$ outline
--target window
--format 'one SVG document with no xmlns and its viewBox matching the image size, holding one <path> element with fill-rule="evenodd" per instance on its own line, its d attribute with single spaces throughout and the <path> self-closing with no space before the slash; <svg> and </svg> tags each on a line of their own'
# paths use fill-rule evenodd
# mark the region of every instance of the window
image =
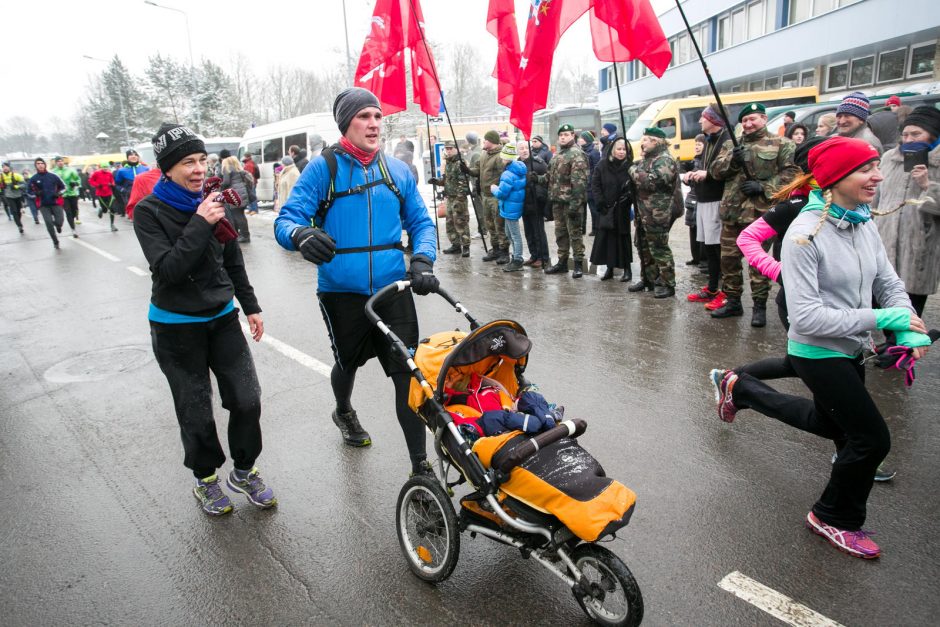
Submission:
<svg viewBox="0 0 940 627">
<path fill-rule="evenodd" d="M 677 37 L 675 53 L 675 61 L 677 65 L 687 62 L 689 59 L 690 40 L 686 34 L 682 34 Z"/>
<path fill-rule="evenodd" d="M 680 109 L 681 135 L 681 139 L 694 139 L 696 135 L 702 132 L 699 122 L 703 108 L 690 108 L 688 109 Z"/>
<path fill-rule="evenodd" d="M 759 91 L 763 89 L 763 80 L 758 80 L 750 81 L 748 85 L 748 91 Z"/>
<path fill-rule="evenodd" d="M 735 44 L 742 43 L 745 39 L 746 34 L 745 29 L 745 12 L 743 8 L 732 13 L 731 21 L 732 35 L 732 43 Z"/>
<path fill-rule="evenodd" d="M 791 0 L 790 4 L 789 19 L 788 24 L 795 24 L 805 20 L 811 16 L 812 0 Z"/>
<path fill-rule="evenodd" d="M 261 148 L 261 142 L 256 142 L 248 145 L 247 149 L 247 153 L 252 155 L 256 160 L 260 162 Z"/>
<path fill-rule="evenodd" d="M 725 16 L 720 18 L 718 24 L 718 39 L 717 48 L 720 50 L 725 48 L 731 45 L 730 16 Z"/>
<path fill-rule="evenodd" d="M 793 87 L 797 87 L 799 84 L 799 74 L 796 72 L 792 72 L 783 75 L 781 79 L 782 81 L 782 87 L 786 88 Z"/>
<path fill-rule="evenodd" d="M 667 138 L 671 138 L 675 137 L 676 133 L 676 122 L 675 118 L 667 118 L 661 120 L 657 122 L 656 126 L 662 130 L 665 134 Z"/>
<path fill-rule="evenodd" d="M 855 87 L 869 85 L 873 84 L 874 72 L 874 56 L 869 56 L 852 60 L 850 76 L 849 87 Z"/>
<path fill-rule="evenodd" d="M 731 86 L 732 87 L 728 90 L 732 93 L 738 93 L 743 91 L 744 86 L 742 83 L 738 83 Z"/>
<path fill-rule="evenodd" d="M 262 163 L 268 163 L 278 161 L 284 156 L 283 145 L 283 138 L 274 138 L 276 139 L 265 140 L 263 144 L 263 155 Z"/>
<path fill-rule="evenodd" d="M 760 1 L 749 3 L 746 8 L 747 16 L 747 40 L 751 40 L 764 34 L 763 30 L 764 18 L 763 14 L 766 2 Z"/>
<path fill-rule="evenodd" d="M 914 46 L 912 46 L 908 75 L 911 77 L 932 74 L 934 67 L 934 59 L 936 52 L 936 41 Z"/>
<path fill-rule="evenodd" d="M 826 85 L 826 90 L 828 91 L 845 88 L 847 83 L 848 73 L 848 66 L 847 62 L 837 64 L 833 64 L 828 67 L 828 75 Z"/>
<path fill-rule="evenodd" d="M 285 137 L 284 143 L 285 149 L 289 150 L 290 147 L 294 145 L 298 146 L 301 150 L 307 150 L 307 136 L 306 132 L 301 132 L 301 133 Z"/>
<path fill-rule="evenodd" d="M 877 79 L 879 83 L 893 81 L 903 79 L 907 50 L 903 49 L 880 53 L 878 63 L 878 72 Z"/>
<path fill-rule="evenodd" d="M 621 63 L 618 67 L 615 63 L 616 72 L 618 77 L 618 82 L 621 84 L 625 83 L 626 81 L 627 64 Z"/>
<path fill-rule="evenodd" d="M 768 78 L 765 80 L 765 84 L 764 89 L 767 90 L 772 90 L 780 88 L 780 79 L 779 75 L 774 77 Z"/>
<path fill-rule="evenodd" d="M 805 70 L 801 73 L 800 86 L 806 87 L 807 86 L 813 86 L 815 83 L 815 72 L 814 68 L 809 70 Z"/>
<path fill-rule="evenodd" d="M 710 36 L 709 23 L 706 22 L 701 25 L 701 27 L 694 30 L 699 48 L 702 52 L 702 55 L 710 53 Z M 694 47 L 693 45 L 690 49 L 691 58 L 697 58 Z"/>
</svg>

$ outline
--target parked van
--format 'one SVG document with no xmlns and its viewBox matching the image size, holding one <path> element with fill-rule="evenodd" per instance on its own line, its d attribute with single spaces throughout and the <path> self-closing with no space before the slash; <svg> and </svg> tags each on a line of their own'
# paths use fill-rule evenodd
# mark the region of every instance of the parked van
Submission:
<svg viewBox="0 0 940 627">
<path fill-rule="evenodd" d="M 208 154 L 218 154 L 221 150 L 226 149 L 230 151 L 232 155 L 235 155 L 241 141 L 241 137 L 213 137 L 205 138 L 200 135 L 204 142 Z M 141 162 L 150 166 L 156 166 L 156 161 L 151 142 L 146 142 L 135 145 L 134 148 L 140 157 Z"/>
<path fill-rule="evenodd" d="M 699 119 L 704 108 L 714 101 L 713 95 L 654 101 L 649 104 L 627 131 L 626 137 L 632 144 L 635 156 L 640 157 L 639 141 L 645 128 L 658 127 L 666 133 L 672 155 L 679 161 L 691 161 L 694 157 L 694 137 L 701 132 Z M 817 102 L 818 92 L 817 87 L 804 87 L 762 91 L 721 94 L 721 98 L 732 123 L 736 123 L 738 114 L 743 107 L 752 102 L 759 102 L 768 107 L 780 105 L 792 105 Z"/>
<path fill-rule="evenodd" d="M 296 145 L 307 151 L 308 158 L 312 160 L 323 147 L 331 145 L 339 140 L 340 134 L 332 113 L 314 113 L 251 128 L 247 130 L 238 147 L 238 157 L 241 161 L 245 154 L 251 154 L 260 171 L 260 177 L 257 188 L 258 201 L 274 201 L 274 165 L 283 158 L 290 146 Z"/>
</svg>

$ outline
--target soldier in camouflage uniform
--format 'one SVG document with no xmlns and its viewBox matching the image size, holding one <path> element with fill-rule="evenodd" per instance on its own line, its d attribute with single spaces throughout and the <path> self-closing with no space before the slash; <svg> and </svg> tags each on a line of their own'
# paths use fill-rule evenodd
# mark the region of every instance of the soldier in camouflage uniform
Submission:
<svg viewBox="0 0 940 627">
<path fill-rule="evenodd" d="M 726 181 L 719 212 L 722 224 L 721 239 L 721 273 L 727 300 L 724 306 L 712 312 L 713 318 L 724 318 L 744 315 L 741 300 L 743 290 L 742 253 L 736 243 L 737 237 L 745 228 L 763 215 L 772 205 L 771 196 L 801 173 L 794 163 L 795 144 L 789 139 L 770 134 L 766 129 L 767 118 L 764 105 L 754 102 L 742 108 L 738 120 L 744 129 L 738 148 L 734 148 L 731 140 L 727 141 L 708 170 L 714 179 Z M 766 323 L 766 303 L 770 290 L 770 281 L 754 268 L 750 267 L 751 290 L 754 303 L 751 325 L 762 328 Z"/>
<path fill-rule="evenodd" d="M 461 253 L 462 257 L 470 257 L 470 243 L 469 214 L 467 198 L 470 192 L 469 181 L 469 175 L 462 172 L 460 167 L 461 161 L 454 141 L 446 141 L 444 148 L 444 158 L 445 164 L 443 177 L 429 179 L 429 182 L 435 185 L 443 186 L 446 200 L 446 231 L 451 247 L 443 250 L 443 254 L 452 254 Z"/>
<path fill-rule="evenodd" d="M 545 270 L 546 274 L 568 273 L 569 245 L 574 257 L 574 267 L 573 278 L 580 278 L 583 274 L 583 263 L 585 248 L 583 240 L 582 210 L 587 201 L 587 187 L 589 180 L 589 164 L 584 152 L 575 144 L 575 130 L 569 123 L 560 127 L 558 133 L 558 152 L 550 162 L 547 174 L 540 178 L 548 178 L 548 196 L 553 208 L 555 235 L 559 258 L 556 264 Z"/>
<path fill-rule="evenodd" d="M 480 190 L 483 202 L 483 218 L 492 246 L 490 253 L 482 257 L 483 261 L 495 261 L 499 264 L 510 263 L 509 246 L 503 218 L 499 216 L 498 201 L 492 194 L 490 190 L 492 185 L 498 185 L 500 177 L 505 167 L 505 162 L 499 157 L 502 146 L 498 132 L 493 129 L 484 133 L 483 144 L 483 150 L 479 159 L 476 163 L 471 162 L 469 169 L 470 176 L 478 177 Z"/>
<path fill-rule="evenodd" d="M 675 273 L 673 256 L 668 242 L 670 229 L 674 221 L 673 214 L 678 173 L 677 164 L 669 153 L 664 131 L 658 128 L 646 128 L 640 142 L 643 158 L 629 169 L 637 191 L 638 225 L 642 230 L 637 242 L 644 274 L 641 280 L 627 288 L 631 292 L 639 292 L 645 289 L 654 289 L 654 298 L 667 298 L 675 295 Z"/>
</svg>

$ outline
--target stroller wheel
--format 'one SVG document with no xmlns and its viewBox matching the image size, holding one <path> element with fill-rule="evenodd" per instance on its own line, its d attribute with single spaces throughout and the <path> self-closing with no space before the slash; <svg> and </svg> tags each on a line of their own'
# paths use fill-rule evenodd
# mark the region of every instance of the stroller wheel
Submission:
<svg viewBox="0 0 940 627">
<path fill-rule="evenodd" d="M 586 614 L 597 623 L 606 626 L 635 626 L 641 623 L 643 616 L 643 602 L 640 589 L 632 573 L 620 558 L 605 548 L 589 543 L 582 543 L 573 550 L 571 557 L 584 577 L 584 582 L 591 591 L 588 595 L 575 589 L 574 593 L 577 601 Z"/>
<path fill-rule="evenodd" d="M 401 548 L 411 570 L 417 577 L 429 582 L 440 582 L 449 577 L 456 565 L 459 553 L 459 532 L 455 510 L 449 497 L 435 477 L 426 475 L 417 475 L 410 478 L 403 487 L 398 498 L 396 514 L 396 527 Z"/>
</svg>

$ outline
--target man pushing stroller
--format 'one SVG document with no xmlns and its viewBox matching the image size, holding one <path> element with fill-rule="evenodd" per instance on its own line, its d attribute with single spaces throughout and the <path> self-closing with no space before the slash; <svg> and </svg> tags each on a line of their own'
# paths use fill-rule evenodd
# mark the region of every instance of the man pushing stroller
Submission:
<svg viewBox="0 0 940 627">
<path fill-rule="evenodd" d="M 334 101 L 333 114 L 343 136 L 338 143 L 326 149 L 305 168 L 275 222 L 275 235 L 282 248 L 300 252 L 305 259 L 318 266 L 317 297 L 331 343 L 335 361 L 330 377 L 336 404 L 332 417 L 348 446 L 370 446 L 372 438 L 361 425 L 350 401 L 358 368 L 376 356 L 395 387 L 395 407 L 412 463 L 412 474 L 433 472 L 426 458 L 425 427 L 407 404 L 411 374 L 406 364 L 396 357 L 387 338 L 368 321 L 363 307 L 370 296 L 395 281 L 411 280 L 411 291 L 400 292 L 377 307 L 376 311 L 409 349 L 416 347 L 419 339 L 417 317 L 412 292 L 422 295 L 438 290 L 438 279 L 432 274 L 435 257 L 435 228 L 407 166 L 399 160 L 386 160 L 380 149 L 382 114 L 380 103 L 370 91 L 352 87 L 341 92 Z M 402 229 L 407 231 L 414 251 L 407 271 L 400 237 Z"/>
</svg>

